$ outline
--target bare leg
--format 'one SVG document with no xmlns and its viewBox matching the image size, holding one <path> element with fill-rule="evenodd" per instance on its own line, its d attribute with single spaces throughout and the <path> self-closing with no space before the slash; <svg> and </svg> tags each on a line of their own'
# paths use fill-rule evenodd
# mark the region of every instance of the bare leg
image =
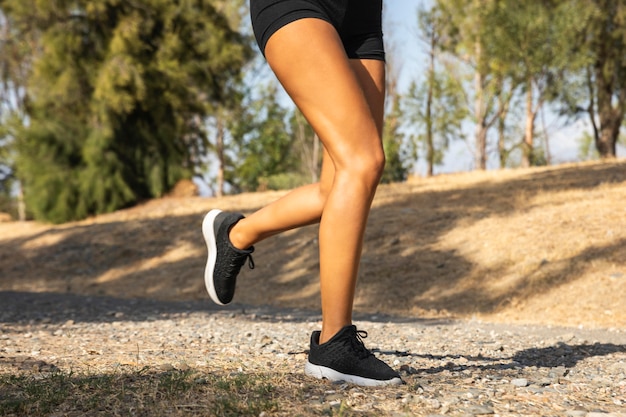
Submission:
<svg viewBox="0 0 626 417">
<path fill-rule="evenodd" d="M 281 198 L 243 219 L 234 226 L 230 233 L 230 239 L 234 246 L 243 249 L 249 247 L 262 240 L 284 231 L 312 224 L 319 223 L 327 196 L 331 189 L 334 176 L 334 164 L 324 148 L 320 182 L 297 188 Z"/>
<path fill-rule="evenodd" d="M 267 60 L 286 90 L 311 124 L 324 144 L 325 152 L 322 177 L 320 183 L 300 188 L 238 223 L 231 232 L 231 240 L 236 247 L 247 247 L 262 239 L 287 229 L 320 221 L 320 269 L 323 324 L 320 343 L 325 342 L 344 326 L 351 324 L 354 293 L 365 227 L 371 204 L 384 164 L 381 135 L 384 89 L 384 64 L 380 61 L 348 60 L 335 30 L 329 23 L 316 19 L 302 19 L 285 26 L 273 35 L 266 48 Z"/>
</svg>

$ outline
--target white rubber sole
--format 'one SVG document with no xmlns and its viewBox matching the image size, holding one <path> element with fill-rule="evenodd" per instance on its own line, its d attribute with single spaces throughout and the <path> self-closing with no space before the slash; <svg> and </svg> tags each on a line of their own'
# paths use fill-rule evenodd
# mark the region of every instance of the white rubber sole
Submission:
<svg viewBox="0 0 626 417">
<path fill-rule="evenodd" d="M 221 210 L 215 209 L 205 215 L 202 225 L 202 231 L 207 247 L 208 253 L 208 257 L 204 276 L 205 286 L 210 297 L 216 304 L 221 305 L 226 305 L 220 301 L 216 293 L 213 277 L 217 254 L 217 245 L 215 237 L 214 222 L 218 214 L 222 212 Z"/>
<path fill-rule="evenodd" d="M 327 379 L 331 381 L 344 381 L 348 383 L 351 383 L 362 386 L 379 386 L 398 385 L 402 384 L 402 380 L 399 378 L 394 378 L 390 380 L 378 380 L 361 377 L 353 375 L 349 375 L 338 372 L 330 368 L 318 365 L 315 365 L 307 361 L 305 368 L 305 374 L 320 379 Z"/>
</svg>

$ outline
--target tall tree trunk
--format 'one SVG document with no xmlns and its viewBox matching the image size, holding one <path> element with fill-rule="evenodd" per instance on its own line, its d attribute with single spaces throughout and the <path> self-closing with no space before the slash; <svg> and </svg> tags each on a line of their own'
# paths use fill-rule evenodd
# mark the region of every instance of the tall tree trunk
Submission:
<svg viewBox="0 0 626 417">
<path fill-rule="evenodd" d="M 589 103 L 587 109 L 586 109 L 593 129 L 593 133 L 594 141 L 597 143 L 599 139 L 599 129 L 597 125 L 596 117 L 595 92 L 595 88 L 592 69 L 588 66 L 586 69 L 586 73 L 587 75 L 586 80 L 588 89 L 589 99 Z"/>
<path fill-rule="evenodd" d="M 603 12 L 607 20 L 602 22 L 598 38 L 594 45 L 597 51 L 594 68 L 596 99 L 599 127 L 599 131 L 595 138 L 595 145 L 602 159 L 615 158 L 616 154 L 616 146 L 619 135 L 620 127 L 623 121 L 626 103 L 626 86 L 624 80 L 626 73 L 626 62 L 624 58 L 625 45 L 623 40 L 616 42 L 614 35 L 615 31 L 625 31 L 623 24 L 617 18 L 621 2 L 608 2 L 602 2 Z"/>
<path fill-rule="evenodd" d="M 601 158 L 608 159 L 616 157 L 616 146 L 619 136 L 620 128 L 624 119 L 626 100 L 626 91 L 621 90 L 615 107 L 612 102 L 614 97 L 614 86 L 612 81 L 605 78 L 607 76 L 603 66 L 598 65 L 595 72 L 596 80 L 597 102 L 597 107 L 599 123 L 599 130 L 595 137 L 595 144 Z M 613 73 L 608 76 L 613 77 Z"/>
<path fill-rule="evenodd" d="M 498 111 L 498 124 L 497 128 L 498 132 L 498 147 L 499 165 L 501 169 L 506 167 L 506 162 L 508 157 L 508 153 L 506 149 L 505 139 L 506 119 L 508 108 L 508 103 L 505 99 L 503 89 L 504 91 L 504 84 L 502 79 L 500 76 L 498 79 Z"/>
<path fill-rule="evenodd" d="M 435 79 L 435 57 L 436 39 L 433 30 L 433 34 L 430 39 L 429 63 L 428 78 L 428 86 L 426 108 L 426 126 L 427 130 L 426 134 L 427 150 L 427 176 L 430 177 L 434 175 L 434 159 L 435 157 L 433 131 L 433 120 L 432 109 Z"/>
<path fill-rule="evenodd" d="M 225 165 L 226 165 L 224 149 L 225 148 L 224 141 L 224 130 L 223 121 L 220 115 L 218 114 L 216 124 L 216 155 L 218 159 L 218 163 L 216 183 L 216 196 L 220 197 L 224 195 L 224 184 L 225 180 L 224 177 Z"/>
<path fill-rule="evenodd" d="M 476 145 L 475 152 L 475 169 L 485 170 L 487 158 L 486 154 L 487 140 L 487 124 L 484 100 L 484 76 L 478 68 L 474 77 L 475 91 L 474 113 L 476 121 L 475 134 Z M 475 47 L 476 61 L 480 63 L 482 51 L 480 40 L 476 40 Z"/>
<path fill-rule="evenodd" d="M 18 181 L 17 207 L 18 214 L 18 218 L 20 222 L 26 221 L 26 208 L 23 189 L 21 181 Z"/>
<path fill-rule="evenodd" d="M 535 115 L 533 109 L 533 86 L 532 79 L 527 80 L 526 105 L 526 114 L 524 138 L 522 146 L 522 154 L 521 167 L 529 167 L 533 164 L 534 140 L 533 142 L 534 130 L 534 125 Z"/>
<path fill-rule="evenodd" d="M 475 135 L 475 139 L 476 143 L 475 148 L 475 169 L 486 170 L 486 139 L 487 135 L 486 116 L 483 110 L 484 102 L 483 104 L 482 76 L 478 71 L 475 76 L 476 95 L 475 102 L 475 116 L 476 120 Z"/>
<path fill-rule="evenodd" d="M 552 164 L 552 157 L 551 152 L 550 139 L 546 125 L 545 118 L 545 114 L 542 108 L 541 112 L 541 116 L 542 128 L 544 138 L 545 160 L 547 166 L 551 166 Z"/>
<path fill-rule="evenodd" d="M 600 117 L 601 131 L 598 139 L 596 142 L 596 147 L 602 159 L 611 159 L 616 157 L 616 145 L 619 134 L 621 123 L 621 119 L 624 118 L 613 114 L 607 114 L 601 112 Z"/>
</svg>

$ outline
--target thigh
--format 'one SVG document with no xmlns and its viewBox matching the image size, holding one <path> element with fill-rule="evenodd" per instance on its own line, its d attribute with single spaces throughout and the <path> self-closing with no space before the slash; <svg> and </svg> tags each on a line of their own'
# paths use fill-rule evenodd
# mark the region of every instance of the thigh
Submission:
<svg viewBox="0 0 626 417">
<path fill-rule="evenodd" d="M 309 18 L 315 18 L 324 20 L 330 23 L 336 28 L 342 19 L 348 4 L 342 5 L 346 0 L 250 0 L 250 14 L 253 31 L 261 52 L 265 55 L 265 50 L 267 42 L 273 35 L 277 31 L 284 26 L 300 19 Z M 327 5 L 334 5 L 329 9 Z"/>
<path fill-rule="evenodd" d="M 321 19 L 301 19 L 282 27 L 268 41 L 265 52 L 269 64 L 278 78 L 319 136 L 335 165 L 349 164 L 351 159 L 367 153 L 382 153 L 378 116 L 373 113 L 367 96 L 373 84 L 363 74 L 369 74 L 366 68 L 356 69 L 347 56 L 337 32 L 331 24 Z"/>
<path fill-rule="evenodd" d="M 349 62 L 364 93 L 367 102 L 378 129 L 380 136 L 382 137 L 383 124 L 384 120 L 385 95 L 386 85 L 386 70 L 384 61 L 376 59 L 351 59 Z"/>
</svg>

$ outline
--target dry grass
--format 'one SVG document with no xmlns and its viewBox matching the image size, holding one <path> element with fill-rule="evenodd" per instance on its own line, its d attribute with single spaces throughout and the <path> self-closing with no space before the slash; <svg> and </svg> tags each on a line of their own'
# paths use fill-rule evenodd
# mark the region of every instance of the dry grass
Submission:
<svg viewBox="0 0 626 417">
<path fill-rule="evenodd" d="M 68 416 L 91 415 L 199 416 L 255 416 L 276 410 L 280 393 L 270 382 L 269 377 L 261 375 L 235 375 L 221 376 L 195 371 L 180 371 L 156 372 L 145 369 L 111 374 L 79 374 L 56 372 L 35 377 L 28 375 L 0 376 L 0 415 L 15 415 L 42 416 L 50 414 Z"/>
<path fill-rule="evenodd" d="M 355 309 L 364 312 L 379 312 L 409 316 L 432 316 L 479 317 L 485 320 L 608 327 L 626 327 L 626 204 L 626 161 L 620 160 L 610 163 L 588 163 L 545 168 L 448 175 L 380 187 L 374 205 L 366 238 Z M 283 194 L 272 192 L 217 198 L 167 198 L 89 220 L 57 226 L 34 223 L 0 223 L 0 291 L 55 292 L 178 300 L 206 298 L 201 278 L 206 254 L 199 228 L 203 214 L 211 208 L 234 209 L 249 213 Z M 255 270 L 243 272 L 235 302 L 317 309 L 319 301 L 316 227 L 310 227 L 280 235 L 257 245 Z"/>
</svg>

